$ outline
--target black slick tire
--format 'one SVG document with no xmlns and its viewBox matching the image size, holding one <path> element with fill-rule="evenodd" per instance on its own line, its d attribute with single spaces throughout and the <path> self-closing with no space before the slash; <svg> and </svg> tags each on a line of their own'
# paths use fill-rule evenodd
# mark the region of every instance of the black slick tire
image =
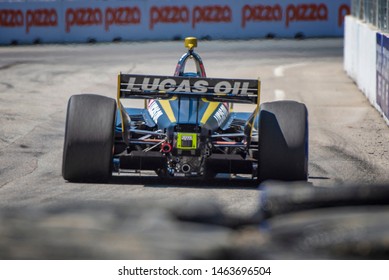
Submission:
<svg viewBox="0 0 389 280">
<path fill-rule="evenodd" d="M 262 104 L 260 108 L 258 123 L 259 142 L 258 143 L 259 154 L 258 167 L 258 177 L 259 181 L 271 180 L 294 181 L 306 181 L 308 177 L 308 113 L 305 105 L 294 101 L 276 101 Z"/>
<path fill-rule="evenodd" d="M 99 182 L 108 180 L 112 173 L 112 161 L 114 138 L 114 129 L 116 114 L 116 102 L 114 99 L 102 96 L 90 94 L 83 94 L 81 95 L 75 95 L 70 98 L 68 104 L 65 131 L 62 171 L 63 178 L 71 182 Z"/>
</svg>

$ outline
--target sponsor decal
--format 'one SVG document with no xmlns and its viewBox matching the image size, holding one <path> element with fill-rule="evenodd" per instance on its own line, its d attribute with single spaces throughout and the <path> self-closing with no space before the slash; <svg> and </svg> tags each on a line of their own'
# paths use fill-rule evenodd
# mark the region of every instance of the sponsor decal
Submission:
<svg viewBox="0 0 389 280">
<path fill-rule="evenodd" d="M 228 114 L 228 110 L 225 104 L 221 104 L 221 105 L 218 109 L 213 116 L 213 117 L 217 122 L 219 127 L 221 125 L 226 118 Z"/>
<path fill-rule="evenodd" d="M 338 25 L 339 27 L 343 26 L 344 22 L 344 20 L 345 16 L 350 14 L 351 13 L 350 6 L 345 4 L 342 4 L 338 9 Z"/>
<path fill-rule="evenodd" d="M 325 21 L 328 21 L 330 12 L 328 6 L 324 3 L 303 3 L 301 4 L 290 4 L 284 7 L 278 4 L 270 5 L 250 5 L 248 4 L 243 6 L 241 12 L 241 27 L 245 28 L 248 22 L 280 22 L 284 21 L 285 27 L 288 28 L 292 22 L 298 22 Z M 344 22 L 344 16 L 350 13 L 350 6 L 346 4 L 343 4 L 338 7 L 338 26 L 341 27 Z"/>
<path fill-rule="evenodd" d="M 57 11 L 54 9 L 38 9 L 36 10 L 27 10 L 26 15 L 26 33 L 29 33 L 31 27 L 54 27 L 58 26 L 58 18 Z"/>
<path fill-rule="evenodd" d="M 301 4 L 289 4 L 283 8 L 280 4 L 268 5 L 251 5 L 247 4 L 242 7 L 241 12 L 241 27 L 245 28 L 248 22 L 279 22 L 284 21 L 287 29 L 292 22 L 324 21 L 328 21 L 329 15 L 329 7 L 324 3 L 303 3 Z M 195 6 L 191 9 L 186 6 L 152 6 L 150 10 L 150 20 L 149 27 L 152 31 L 156 25 L 160 23 L 186 24 L 191 23 L 193 29 L 195 29 L 198 23 L 231 23 L 233 20 L 233 9 L 228 5 L 209 5 L 205 6 Z M 342 4 L 338 9 L 338 25 L 342 27 L 345 15 L 350 13 L 350 7 L 346 4 Z"/>
<path fill-rule="evenodd" d="M 226 5 L 223 6 L 219 5 L 209 5 L 205 6 L 194 6 L 192 10 L 186 6 L 152 6 L 150 9 L 150 20 L 149 27 L 152 31 L 156 25 L 162 23 L 179 24 L 177 23 L 187 24 L 191 22 L 193 30 L 196 26 L 196 25 L 200 23 L 228 23 L 232 22 L 232 10 L 230 6 Z"/>
<path fill-rule="evenodd" d="M 228 94 L 232 94 L 236 95 L 241 94 L 247 94 L 257 90 L 257 80 L 228 80 L 214 79 L 192 78 L 171 77 L 145 76 L 128 76 L 128 81 L 126 89 L 136 91 L 155 91 L 180 93 L 207 93 Z"/>
<path fill-rule="evenodd" d="M 13 9 L 0 10 L 0 26 L 9 27 L 26 27 L 26 33 L 27 35 L 32 27 L 54 27 L 58 26 L 58 15 L 56 10 L 52 8 L 53 9 L 40 9 L 30 10 L 32 9 L 27 10 L 25 14 L 20 10 L 11 10 Z"/>
<path fill-rule="evenodd" d="M 297 5 L 291 4 L 287 6 L 286 11 L 286 20 L 285 24 L 287 28 L 291 22 L 304 21 L 328 21 L 328 9 L 326 4 L 322 3 L 320 4 L 301 4 Z"/>
<path fill-rule="evenodd" d="M 0 26 L 7 27 L 23 27 L 24 25 L 24 15 L 22 11 L 21 10 L 5 9 L 4 10 L 0 10 Z"/>
<path fill-rule="evenodd" d="M 162 110 L 159 106 L 158 104 L 155 100 L 151 100 L 148 104 L 148 111 L 151 117 L 155 123 L 157 123 L 159 118 L 163 115 L 163 111 Z"/>
<path fill-rule="evenodd" d="M 242 11 L 242 20 L 241 24 L 242 28 L 246 28 L 246 22 L 255 22 L 278 21 L 282 21 L 283 15 L 283 10 L 281 6 L 277 4 L 276 4 L 272 6 L 268 5 L 259 5 L 253 6 L 247 5 L 243 6 Z"/>
<path fill-rule="evenodd" d="M 184 6 L 161 6 L 163 7 L 152 6 L 150 9 L 150 22 L 149 27 L 152 31 L 154 27 L 154 26 L 159 23 L 188 23 L 189 21 L 190 13 L 188 7 Z"/>
<path fill-rule="evenodd" d="M 70 8 L 66 9 L 65 16 L 65 24 L 67 33 L 71 32 L 71 27 L 101 26 L 104 24 L 105 31 L 109 31 L 111 26 L 116 25 L 121 26 L 134 24 L 132 25 L 141 24 L 141 13 L 140 9 L 136 6 L 132 7 L 108 7 L 104 10 L 97 7 L 93 8 L 75 8 L 77 9 Z"/>
<path fill-rule="evenodd" d="M 74 9 L 69 7 L 66 11 L 65 15 L 66 27 L 66 32 L 70 32 L 71 31 L 71 27 L 76 26 L 86 26 L 101 25 L 103 22 L 103 14 L 100 8 L 80 8 Z"/>
<path fill-rule="evenodd" d="M 214 6 L 195 6 L 192 13 L 193 14 L 192 19 L 192 28 L 196 28 L 196 24 L 203 22 L 208 23 L 228 23 L 232 21 L 232 10 L 229 5 L 222 6 L 216 5 L 212 5 Z"/>
<path fill-rule="evenodd" d="M 105 11 L 105 31 L 109 31 L 110 26 L 115 25 L 121 25 L 140 24 L 141 22 L 141 13 L 140 9 L 136 6 L 134 7 L 122 7 L 112 8 L 108 7 Z"/>
</svg>

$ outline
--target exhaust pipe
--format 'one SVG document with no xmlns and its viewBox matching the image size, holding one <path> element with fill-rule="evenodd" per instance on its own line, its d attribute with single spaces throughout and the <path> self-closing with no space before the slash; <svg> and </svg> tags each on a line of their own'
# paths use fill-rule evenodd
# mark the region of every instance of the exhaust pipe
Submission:
<svg viewBox="0 0 389 280">
<path fill-rule="evenodd" d="M 191 170 L 191 166 L 188 164 L 183 164 L 181 168 L 182 172 L 187 173 L 189 173 Z"/>
</svg>

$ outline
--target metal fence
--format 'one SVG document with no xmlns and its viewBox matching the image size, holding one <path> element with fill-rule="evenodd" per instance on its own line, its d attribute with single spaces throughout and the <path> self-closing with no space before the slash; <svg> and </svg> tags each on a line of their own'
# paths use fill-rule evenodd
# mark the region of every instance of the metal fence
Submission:
<svg viewBox="0 0 389 280">
<path fill-rule="evenodd" d="M 364 21 L 373 25 L 384 32 L 389 33 L 389 0 L 352 0 L 351 8 L 352 15 Z"/>
</svg>

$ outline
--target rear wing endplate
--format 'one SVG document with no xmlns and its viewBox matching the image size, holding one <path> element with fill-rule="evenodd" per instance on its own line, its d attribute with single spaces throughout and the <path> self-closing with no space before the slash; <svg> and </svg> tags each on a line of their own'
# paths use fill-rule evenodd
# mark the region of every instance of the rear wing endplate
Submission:
<svg viewBox="0 0 389 280">
<path fill-rule="evenodd" d="M 186 77 L 168 76 L 143 75 L 125 74 L 119 73 L 118 78 L 118 99 L 123 98 L 154 99 L 169 99 L 173 97 L 191 97 L 204 98 L 208 101 L 215 102 L 227 102 L 238 103 L 259 104 L 260 88 L 260 79 L 253 80 L 247 79 L 231 79 L 209 78 Z"/>
</svg>

